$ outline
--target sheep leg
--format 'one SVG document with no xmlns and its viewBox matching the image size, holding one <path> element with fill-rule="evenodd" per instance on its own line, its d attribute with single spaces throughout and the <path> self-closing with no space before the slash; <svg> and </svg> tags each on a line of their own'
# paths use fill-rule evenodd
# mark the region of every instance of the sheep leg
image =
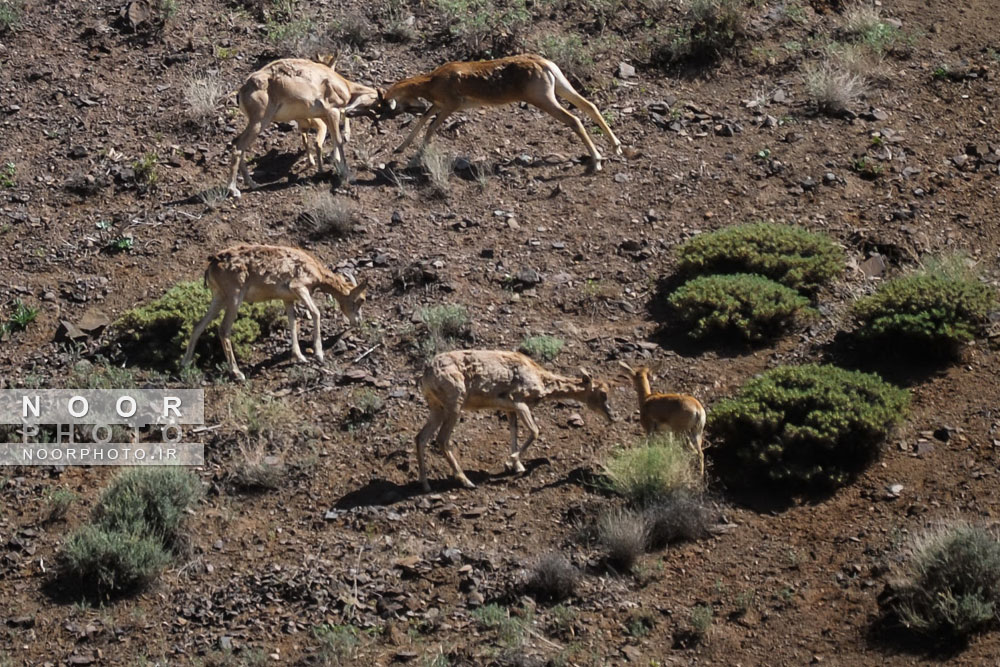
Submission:
<svg viewBox="0 0 1000 667">
<path fill-rule="evenodd" d="M 233 154 L 230 171 L 230 178 L 228 189 L 233 196 L 238 198 L 241 194 L 236 185 L 237 173 L 242 174 L 246 188 L 255 189 L 257 185 L 250 176 L 246 161 L 246 152 L 256 140 L 263 128 L 268 126 L 273 119 L 274 111 L 269 113 L 262 113 L 260 118 L 255 122 L 251 119 L 246 128 L 233 143 Z"/>
<path fill-rule="evenodd" d="M 616 154 L 621 155 L 623 152 L 620 141 L 612 131 L 595 105 L 580 95 L 564 77 L 557 75 L 554 79 L 555 92 L 575 106 L 588 116 L 601 130 L 608 138 Z"/>
<path fill-rule="evenodd" d="M 538 108 L 571 128 L 584 143 L 591 157 L 590 170 L 597 171 L 601 169 L 601 156 L 580 120 L 574 115 L 561 106 L 556 98 L 553 90 L 549 90 L 544 98 L 532 101 Z"/>
<path fill-rule="evenodd" d="M 516 464 L 519 462 L 517 458 L 519 450 L 518 445 L 518 420 L 516 411 L 511 410 L 508 414 L 508 418 L 510 430 L 510 450 L 508 458 L 504 463 L 505 469 L 510 470 L 516 470 Z"/>
<path fill-rule="evenodd" d="M 300 349 L 298 338 L 298 325 L 295 313 L 295 308 L 294 301 L 286 301 L 285 306 L 290 334 L 290 343 L 293 356 L 300 362 L 305 362 L 306 360 Z"/>
<path fill-rule="evenodd" d="M 242 294 L 237 294 L 225 305 L 225 314 L 219 329 L 219 334 L 225 356 L 229 365 L 230 371 L 237 380 L 242 381 L 246 379 L 244 374 L 239 369 L 235 357 L 232 344 L 230 337 L 232 327 L 235 321 L 242 299 Z"/>
<path fill-rule="evenodd" d="M 217 292 L 213 297 L 212 301 L 205 316 L 198 322 L 194 328 L 185 354 L 181 363 L 182 367 L 189 365 L 192 361 L 197 341 L 211 322 L 215 319 L 223 307 L 224 301 L 224 296 Z"/>
<path fill-rule="evenodd" d="M 442 108 L 435 104 L 417 121 L 409 134 L 403 142 L 392 152 L 397 153 L 402 153 L 412 142 L 420 131 L 433 115 L 439 112 Z"/>
<path fill-rule="evenodd" d="M 315 355 L 320 362 L 324 362 L 324 353 L 322 347 L 322 333 L 319 309 L 314 302 L 307 288 L 301 286 L 296 292 L 312 316 L 314 327 L 314 333 L 313 344 Z"/>
<path fill-rule="evenodd" d="M 522 473 L 526 470 L 519 458 L 537 438 L 539 434 L 539 430 L 535 422 L 528 406 L 524 403 L 518 403 L 514 405 L 518 414 L 529 430 L 528 436 L 518 452 L 511 457 L 514 459 L 515 469 L 516 472 Z"/>
<path fill-rule="evenodd" d="M 432 436 L 439 428 L 443 420 L 443 412 L 432 407 L 431 412 L 425 424 L 418 433 L 415 439 L 418 463 L 419 475 L 419 480 L 424 491 L 430 492 L 430 486 L 427 480 L 425 459 L 426 445 Z"/>
<path fill-rule="evenodd" d="M 456 456 L 449 446 L 450 438 L 459 418 L 459 412 L 456 410 L 446 414 L 444 421 L 437 435 L 436 442 L 439 447 L 450 464 L 454 477 L 465 487 L 471 489 L 476 487 L 467 477 L 464 473 L 460 465 Z"/>
</svg>

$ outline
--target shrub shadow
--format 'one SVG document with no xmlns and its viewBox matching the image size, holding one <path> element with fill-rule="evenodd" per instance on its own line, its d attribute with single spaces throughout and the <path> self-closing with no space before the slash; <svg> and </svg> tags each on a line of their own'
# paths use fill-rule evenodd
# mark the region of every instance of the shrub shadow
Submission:
<svg viewBox="0 0 1000 667">
<path fill-rule="evenodd" d="M 921 346 L 895 341 L 869 341 L 860 339 L 853 331 L 839 331 L 831 342 L 820 348 L 824 361 L 847 369 L 876 373 L 884 379 L 899 386 L 910 387 L 926 381 L 932 377 L 945 374 L 949 367 L 961 361 L 961 350 L 936 351 L 929 346 Z"/>
<path fill-rule="evenodd" d="M 865 636 L 865 643 L 872 648 L 891 655 L 904 655 L 914 657 L 922 657 L 943 662 L 947 662 L 955 658 L 967 648 L 970 642 L 964 638 L 932 638 L 913 631 L 903 625 L 893 612 L 882 612 L 869 626 Z M 879 597 L 880 602 L 887 596 L 885 591 Z"/>
</svg>

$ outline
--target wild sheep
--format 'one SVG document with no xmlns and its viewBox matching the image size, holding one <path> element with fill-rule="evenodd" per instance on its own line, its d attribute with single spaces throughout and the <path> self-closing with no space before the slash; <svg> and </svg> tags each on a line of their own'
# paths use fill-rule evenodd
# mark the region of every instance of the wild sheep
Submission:
<svg viewBox="0 0 1000 667">
<path fill-rule="evenodd" d="M 191 364 L 197 341 L 207 327 L 224 308 L 225 313 L 218 332 L 232 375 L 241 381 L 246 379 L 237 365 L 230 339 L 231 330 L 241 304 L 280 299 L 284 302 L 290 331 L 292 353 L 298 361 L 305 361 L 298 342 L 298 328 L 294 310 L 295 301 L 303 301 L 315 326 L 313 345 L 317 359 L 323 362 L 320 313 L 310 294 L 317 289 L 335 297 L 342 312 L 351 324 L 356 324 L 366 299 L 367 282 L 357 284 L 328 269 L 304 250 L 282 246 L 241 244 L 226 249 L 211 257 L 205 275 L 205 283 L 212 290 L 213 298 L 206 314 L 195 326 L 181 365 Z"/>
<path fill-rule="evenodd" d="M 327 64 L 303 59 L 281 59 L 267 65 L 250 76 L 238 92 L 239 107 L 248 118 L 247 126 L 234 142 L 228 190 L 235 197 L 241 196 L 236 184 L 238 174 L 242 174 L 245 185 L 251 188 L 257 187 L 247 170 L 245 154 L 263 129 L 271 123 L 296 121 L 300 123 L 309 119 L 320 119 L 322 127 L 307 123 L 310 127 L 331 133 L 334 140 L 334 156 L 340 174 L 347 174 L 347 168 L 341 124 L 342 116 L 376 106 L 380 99 L 378 90 L 346 80 Z M 318 153 L 317 168 L 319 173 L 323 171 L 322 144 L 318 142 L 316 147 Z"/>
<path fill-rule="evenodd" d="M 420 482 L 425 491 L 431 490 L 426 476 L 425 457 L 426 444 L 436 432 L 435 444 L 448 460 L 455 478 L 467 488 L 475 488 L 473 483 L 466 477 L 449 445 L 451 435 L 462 411 L 479 410 L 499 410 L 508 413 L 511 440 L 510 453 L 504 467 L 519 473 L 525 470 L 520 457 L 538 436 L 539 432 L 530 409 L 543 401 L 562 398 L 576 399 L 613 421 L 609 405 L 609 388 L 606 383 L 594 380 L 585 370 L 578 379 L 550 373 L 522 353 L 490 350 L 465 350 L 438 354 L 430 361 L 420 381 L 420 386 L 430 408 L 430 415 L 416 437 L 416 445 Z M 517 438 L 518 418 L 528 427 L 529 434 L 523 445 L 519 447 Z"/>
<path fill-rule="evenodd" d="M 638 397 L 641 425 L 647 436 L 655 431 L 666 430 L 684 438 L 698 460 L 700 476 L 704 476 L 703 432 L 706 422 L 706 413 L 701 403 L 693 395 L 652 393 L 650 387 L 649 379 L 651 372 L 646 366 L 634 369 L 624 362 L 618 362 L 631 374 Z"/>
<path fill-rule="evenodd" d="M 468 62 L 449 62 L 428 73 L 401 80 L 384 92 L 382 108 L 392 110 L 413 108 L 421 97 L 431 103 L 431 107 L 416 123 L 408 136 L 395 152 L 401 152 L 408 147 L 425 124 L 436 114 L 423 139 L 423 147 L 450 115 L 462 109 L 502 105 L 515 102 L 525 102 L 533 105 L 572 128 L 586 146 L 591 156 L 590 170 L 601 170 L 601 156 L 580 120 L 560 105 L 557 95 L 567 100 L 586 114 L 608 138 L 616 154 L 622 154 L 621 144 L 595 106 L 576 92 L 558 67 L 552 62 L 536 55 L 517 55 L 495 60 Z"/>
</svg>

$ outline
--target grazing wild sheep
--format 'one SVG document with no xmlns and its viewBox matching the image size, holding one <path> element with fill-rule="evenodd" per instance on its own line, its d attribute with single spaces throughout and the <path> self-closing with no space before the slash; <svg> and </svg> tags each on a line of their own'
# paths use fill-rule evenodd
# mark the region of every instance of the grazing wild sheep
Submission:
<svg viewBox="0 0 1000 667">
<path fill-rule="evenodd" d="M 352 325 L 357 322 L 366 299 L 367 282 L 357 284 L 328 269 L 305 251 L 293 247 L 241 244 L 226 249 L 211 257 L 205 275 L 205 283 L 212 290 L 213 298 L 206 314 L 194 328 L 182 365 L 191 364 L 197 340 L 208 326 L 224 308 L 225 314 L 219 329 L 220 339 L 232 374 L 239 380 L 245 379 L 236 362 L 230 338 L 230 333 L 241 303 L 280 300 L 284 301 L 290 332 L 292 353 L 298 361 L 305 361 L 298 342 L 298 328 L 294 310 L 295 301 L 303 301 L 315 326 L 313 345 L 317 359 L 323 361 L 320 313 L 310 294 L 317 289 L 335 297 L 342 312 Z"/>
<path fill-rule="evenodd" d="M 613 420 L 609 405 L 609 388 L 606 383 L 594 380 L 585 370 L 578 379 L 550 373 L 521 353 L 504 351 L 466 350 L 438 354 L 430 361 L 420 381 L 420 386 L 430 408 L 430 416 L 416 437 L 420 483 L 425 491 L 431 490 L 426 476 L 425 457 L 426 444 L 436 432 L 436 445 L 449 462 L 455 478 L 467 488 L 475 488 L 473 483 L 466 477 L 449 445 L 450 439 L 461 412 L 473 410 L 498 410 L 508 413 L 511 438 L 510 453 L 505 465 L 510 471 L 525 472 L 520 457 L 538 436 L 539 432 L 530 409 L 545 400 L 569 398 L 581 401 L 589 408 L 603 414 L 609 422 Z M 519 418 L 530 431 L 523 445 L 518 448 L 517 431 Z"/>
<path fill-rule="evenodd" d="M 382 110 L 408 109 L 414 107 L 421 98 L 431 103 L 431 107 L 416 123 L 408 136 L 395 152 L 404 151 L 432 116 L 437 115 L 425 134 L 422 146 L 426 146 L 430 139 L 450 115 L 463 109 L 523 102 L 531 104 L 572 128 L 585 145 L 591 157 L 590 170 L 601 170 L 601 156 L 580 120 L 560 105 L 556 95 L 567 100 L 587 115 L 608 138 L 616 154 L 622 154 L 621 144 L 595 106 L 576 92 L 555 63 L 536 55 L 517 55 L 495 60 L 468 62 L 449 62 L 428 73 L 400 80 L 383 93 Z"/>
<path fill-rule="evenodd" d="M 706 413 L 701 403 L 693 395 L 652 393 L 649 385 L 650 370 L 645 367 L 634 369 L 624 362 L 618 362 L 631 374 L 638 397 L 640 416 L 640 423 L 644 431 L 648 435 L 656 431 L 666 430 L 684 438 L 698 460 L 700 476 L 704 477 L 703 433 L 706 421 Z"/>
<path fill-rule="evenodd" d="M 299 122 L 300 132 L 306 127 L 301 122 L 317 118 L 323 125 L 305 124 L 323 133 L 329 130 L 334 140 L 334 157 L 340 174 L 347 174 L 347 167 L 341 123 L 342 116 L 362 110 L 372 109 L 380 100 L 379 92 L 373 88 L 346 80 L 327 64 L 303 59 L 281 59 L 271 63 L 251 75 L 238 92 L 239 107 L 248 118 L 247 128 L 233 141 L 233 154 L 230 171 L 229 191 L 235 197 L 241 196 L 236 184 L 238 174 L 242 174 L 246 187 L 256 188 L 247 168 L 245 154 L 262 130 L 272 122 Z M 320 174 L 323 170 L 322 143 L 316 144 L 318 154 L 317 167 Z"/>
</svg>

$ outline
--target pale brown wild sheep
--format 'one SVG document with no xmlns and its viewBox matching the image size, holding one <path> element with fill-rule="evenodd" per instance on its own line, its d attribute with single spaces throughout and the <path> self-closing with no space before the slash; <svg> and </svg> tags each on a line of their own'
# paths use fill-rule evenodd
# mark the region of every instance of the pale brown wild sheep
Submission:
<svg viewBox="0 0 1000 667">
<path fill-rule="evenodd" d="M 651 373 L 647 367 L 641 367 L 634 369 L 624 362 L 618 362 L 631 374 L 638 397 L 640 416 L 640 423 L 647 436 L 657 431 L 666 430 L 684 439 L 699 462 L 699 474 L 704 477 L 703 433 L 706 422 L 706 413 L 702 405 L 697 399 L 690 395 L 655 393 L 651 392 L 649 380 Z"/>
<path fill-rule="evenodd" d="M 584 143 L 591 157 L 590 170 L 601 170 L 601 156 L 580 120 L 560 105 L 556 95 L 567 100 L 587 115 L 608 138 L 616 154 L 622 154 L 621 144 L 595 106 L 576 92 L 555 63 L 538 56 L 525 54 L 494 60 L 467 62 L 449 62 L 428 73 L 400 80 L 383 93 L 382 110 L 408 109 L 414 107 L 421 98 L 431 103 L 431 107 L 415 124 L 408 136 L 395 152 L 401 152 L 408 147 L 425 124 L 436 114 L 424 137 L 422 147 L 426 146 L 433 135 L 450 115 L 462 109 L 502 105 L 515 102 L 525 102 L 533 105 L 571 128 Z"/>
<path fill-rule="evenodd" d="M 296 121 L 300 123 L 309 119 L 320 119 L 323 133 L 329 130 L 334 140 L 334 156 L 339 174 L 346 175 L 347 168 L 341 124 L 342 116 L 361 110 L 372 109 L 380 100 L 379 92 L 375 89 L 348 80 L 337 73 L 329 64 L 302 59 L 281 59 L 267 65 L 250 76 L 238 92 L 239 107 L 248 118 L 247 128 L 234 140 L 228 189 L 235 198 L 241 196 L 236 184 L 238 174 L 242 175 L 247 187 L 256 188 L 247 168 L 245 154 L 262 130 L 272 122 L 285 122 Z M 320 174 L 323 169 L 322 143 L 317 142 L 316 147 L 318 153 L 317 168 Z M 320 130 L 320 126 L 308 123 L 310 127 Z"/>
<path fill-rule="evenodd" d="M 550 373 L 522 353 L 503 351 L 479 350 L 465 350 L 438 354 L 430 361 L 420 381 L 420 386 L 430 408 L 430 415 L 416 437 L 416 445 L 420 482 L 425 491 L 431 490 L 426 476 L 425 455 L 426 444 L 436 432 L 435 443 L 450 464 L 454 477 L 466 488 L 475 488 L 474 484 L 466 477 L 449 445 L 450 439 L 461 412 L 473 410 L 498 410 L 508 413 L 511 440 L 510 453 L 504 467 L 519 473 L 525 470 L 520 457 L 538 436 L 539 432 L 530 409 L 545 400 L 568 398 L 579 400 L 589 408 L 603 414 L 609 422 L 613 420 L 609 405 L 609 388 L 606 383 L 594 380 L 585 370 L 578 379 Z M 518 447 L 517 432 L 519 419 L 528 427 L 529 434 L 523 445 Z"/>
<path fill-rule="evenodd" d="M 315 328 L 313 345 L 317 359 L 323 362 L 320 313 L 311 296 L 312 290 L 319 290 L 334 297 L 340 306 L 341 311 L 352 325 L 357 323 L 366 298 L 367 283 L 363 280 L 359 285 L 328 269 L 305 251 L 293 247 L 241 244 L 226 249 L 211 257 L 205 275 L 205 283 L 212 290 L 213 298 L 206 314 L 195 326 L 182 363 L 186 366 L 191 363 L 197 341 L 208 325 L 225 309 L 225 313 L 218 332 L 232 375 L 241 381 L 246 379 L 237 365 L 230 339 L 231 330 L 241 304 L 272 300 L 283 300 L 288 319 L 292 352 L 297 360 L 304 362 L 305 358 L 299 347 L 295 303 L 301 300 L 309 312 Z"/>
</svg>

